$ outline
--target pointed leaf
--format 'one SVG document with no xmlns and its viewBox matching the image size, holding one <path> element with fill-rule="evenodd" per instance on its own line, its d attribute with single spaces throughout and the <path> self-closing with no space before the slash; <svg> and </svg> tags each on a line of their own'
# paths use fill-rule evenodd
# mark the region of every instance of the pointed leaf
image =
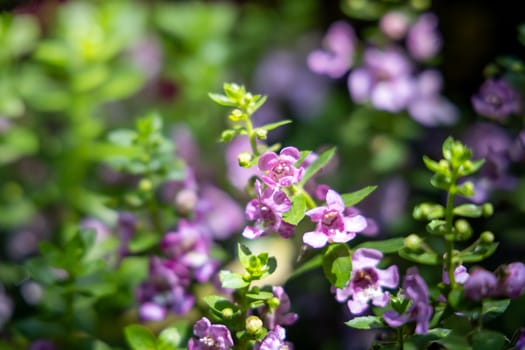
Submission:
<svg viewBox="0 0 525 350">
<path fill-rule="evenodd" d="M 289 224 L 296 225 L 304 218 L 307 207 L 305 198 L 303 194 L 298 194 L 292 198 L 292 203 L 291 207 L 288 211 L 283 214 L 283 220 Z"/>
<path fill-rule="evenodd" d="M 237 104 L 234 100 L 233 102 L 229 97 L 223 95 L 212 93 L 208 93 L 208 96 L 216 103 L 220 105 L 225 106 L 233 107 L 237 106 Z"/>
<path fill-rule="evenodd" d="M 133 350 L 156 350 L 156 341 L 154 336 L 152 332 L 144 326 L 134 324 L 126 327 L 124 331 L 126 339 L 129 344 Z"/>
<path fill-rule="evenodd" d="M 348 247 L 344 244 L 330 244 L 323 255 L 323 269 L 326 277 L 332 285 L 338 288 L 342 288 L 346 286 L 350 278 L 352 270 L 352 262 L 351 253 Z"/>
<path fill-rule="evenodd" d="M 421 251 L 413 251 L 406 248 L 399 249 L 399 255 L 403 258 L 407 260 L 427 265 L 441 265 L 441 258 L 437 254 L 429 252 Z"/>
<path fill-rule="evenodd" d="M 376 187 L 378 186 L 368 186 L 366 187 L 361 189 L 350 193 L 346 193 L 341 195 L 342 198 L 345 205 L 346 206 L 353 206 L 359 203 L 360 202 L 378 188 Z"/>
<path fill-rule="evenodd" d="M 362 316 L 360 317 L 356 317 L 344 323 L 348 326 L 357 329 L 366 329 L 381 328 L 386 327 L 386 325 L 379 316 Z"/>
<path fill-rule="evenodd" d="M 220 271 L 219 276 L 221 282 L 222 288 L 240 289 L 245 287 L 249 285 L 249 283 L 244 280 L 241 275 L 234 273 L 230 271 L 222 270 L 224 271 Z"/>
<path fill-rule="evenodd" d="M 264 125 L 260 127 L 258 127 L 267 131 L 273 130 L 279 127 L 287 124 L 292 123 L 292 120 L 282 120 L 280 121 Z"/>
<path fill-rule="evenodd" d="M 355 249 L 362 248 L 366 248 L 375 249 L 380 251 L 384 253 L 393 253 L 398 251 L 404 247 L 404 237 L 397 237 L 389 239 L 380 241 L 369 241 L 362 243 L 355 247 Z"/>
<path fill-rule="evenodd" d="M 328 164 L 335 154 L 337 148 L 333 147 L 320 154 L 318 158 L 305 170 L 304 175 L 301 181 L 302 185 L 306 184 L 310 178 L 314 176 L 318 171 Z"/>
</svg>

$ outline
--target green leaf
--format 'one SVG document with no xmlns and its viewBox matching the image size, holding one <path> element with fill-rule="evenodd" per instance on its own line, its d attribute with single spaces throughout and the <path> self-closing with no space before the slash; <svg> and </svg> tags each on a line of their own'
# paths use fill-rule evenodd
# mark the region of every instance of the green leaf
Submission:
<svg viewBox="0 0 525 350">
<path fill-rule="evenodd" d="M 428 233 L 433 234 L 442 234 L 447 233 L 446 231 L 446 227 L 447 223 L 445 220 L 433 219 L 435 220 L 431 220 L 426 226 L 426 229 Z"/>
<path fill-rule="evenodd" d="M 222 270 L 224 271 L 220 271 L 219 276 L 221 283 L 222 287 L 225 288 L 238 289 L 243 288 L 249 285 L 249 283 L 244 280 L 241 275 L 237 274 L 238 273 L 233 273 L 230 271 Z"/>
<path fill-rule="evenodd" d="M 393 253 L 398 251 L 404 247 L 404 237 L 398 237 L 380 241 L 369 241 L 362 243 L 355 247 L 355 249 L 362 248 L 367 248 L 379 250 L 384 253 Z"/>
<path fill-rule="evenodd" d="M 460 252 L 459 259 L 463 262 L 469 262 L 467 263 L 477 262 L 481 261 L 493 254 L 496 250 L 499 244 L 499 243 L 495 242 L 490 243 L 478 243 L 473 250 L 465 251 Z"/>
<path fill-rule="evenodd" d="M 299 194 L 295 196 L 291 199 L 292 203 L 291 207 L 288 211 L 283 214 L 283 220 L 289 224 L 296 225 L 304 218 L 307 207 L 306 204 L 306 200 L 303 194 L 299 192 Z"/>
<path fill-rule="evenodd" d="M 344 323 L 348 326 L 357 329 L 366 329 L 381 328 L 386 327 L 386 325 L 382 320 L 380 316 L 363 316 L 359 317 L 356 317 Z"/>
<path fill-rule="evenodd" d="M 144 234 L 137 234 L 133 236 L 129 243 L 128 248 L 131 253 L 139 253 L 147 251 L 149 249 L 155 247 L 159 243 L 160 239 L 158 236 L 153 233 L 148 233 Z"/>
<path fill-rule="evenodd" d="M 509 299 L 498 300 L 484 299 L 482 303 L 482 313 L 485 321 L 488 321 L 504 313 L 510 304 L 511 300 Z"/>
<path fill-rule="evenodd" d="M 438 172 L 439 170 L 439 166 L 438 162 L 435 161 L 425 155 L 423 157 L 423 161 L 427 168 L 433 172 Z"/>
<path fill-rule="evenodd" d="M 505 336 L 501 333 L 495 331 L 489 330 L 483 330 L 473 335 L 472 340 L 472 350 L 499 350 L 503 349 L 506 341 Z"/>
<path fill-rule="evenodd" d="M 208 93 L 208 96 L 216 103 L 223 106 L 236 107 L 237 105 L 237 103 L 236 102 L 231 100 L 229 97 L 219 94 L 212 93 Z"/>
<path fill-rule="evenodd" d="M 301 185 L 305 185 L 311 177 L 312 177 L 325 166 L 326 166 L 335 154 L 337 148 L 333 147 L 320 154 L 316 160 L 305 170 L 304 175 L 301 181 Z"/>
<path fill-rule="evenodd" d="M 256 95 L 255 98 L 255 102 L 251 103 L 250 104 L 247 110 L 248 113 L 251 114 L 255 113 L 266 101 L 267 100 L 267 96 L 265 95 Z M 266 129 L 269 130 L 271 129 Z"/>
<path fill-rule="evenodd" d="M 150 330 L 143 326 L 137 324 L 133 324 L 128 326 L 124 329 L 125 336 L 128 343 L 133 350 L 156 350 L 156 342 L 155 338 L 153 334 Z"/>
<path fill-rule="evenodd" d="M 208 304 L 208 305 L 217 318 L 222 319 L 223 317 L 223 309 L 232 309 L 232 314 L 236 314 L 240 311 L 238 307 L 229 300 L 221 296 L 214 295 L 204 296 L 203 300 Z"/>
<path fill-rule="evenodd" d="M 399 250 L 399 255 L 403 258 L 407 260 L 427 265 L 441 265 L 441 258 L 437 254 L 429 252 L 422 251 L 418 252 L 410 250 L 405 247 Z"/>
<path fill-rule="evenodd" d="M 472 204 L 468 203 L 470 204 L 463 204 L 458 206 L 453 209 L 453 214 L 465 217 L 476 218 L 480 217 L 483 213 L 482 206 L 474 205 L 476 204 Z"/>
<path fill-rule="evenodd" d="M 242 266 L 246 269 L 250 268 L 250 257 L 253 255 L 251 251 L 246 245 L 239 243 L 238 242 L 237 250 L 238 258 Z"/>
<path fill-rule="evenodd" d="M 157 342 L 157 350 L 174 350 L 178 348 L 182 340 L 182 337 L 177 328 L 173 327 L 170 327 L 163 330 L 159 335 Z"/>
<path fill-rule="evenodd" d="M 268 131 L 273 130 L 281 126 L 292 123 L 292 120 L 282 120 L 280 121 L 264 125 L 260 127 L 258 127 Z"/>
<path fill-rule="evenodd" d="M 294 270 L 288 278 L 288 280 L 295 278 L 307 272 L 317 268 L 321 266 L 323 261 L 323 255 L 319 254 L 305 262 L 305 263 L 294 269 Z"/>
<path fill-rule="evenodd" d="M 100 99 L 105 101 L 122 99 L 134 95 L 143 85 L 145 80 L 143 74 L 134 69 L 128 68 L 118 68 L 113 70 L 107 82 L 102 85 L 97 91 L 97 93 L 100 97 Z"/>
<path fill-rule="evenodd" d="M 267 300 L 273 297 L 274 297 L 273 293 L 271 292 L 255 289 L 257 290 L 252 290 L 248 293 L 246 295 L 247 298 L 255 300 Z"/>
<path fill-rule="evenodd" d="M 346 193 L 341 195 L 342 198 L 345 205 L 346 206 L 353 206 L 359 203 L 360 202 L 378 188 L 376 187 L 378 186 L 368 186 L 366 187 L 361 189 L 350 193 Z"/>
<path fill-rule="evenodd" d="M 323 269 L 326 277 L 332 285 L 338 288 L 344 288 L 348 282 L 350 278 L 352 270 L 352 262 L 351 253 L 348 247 L 344 244 L 330 244 L 323 255 Z"/>
</svg>

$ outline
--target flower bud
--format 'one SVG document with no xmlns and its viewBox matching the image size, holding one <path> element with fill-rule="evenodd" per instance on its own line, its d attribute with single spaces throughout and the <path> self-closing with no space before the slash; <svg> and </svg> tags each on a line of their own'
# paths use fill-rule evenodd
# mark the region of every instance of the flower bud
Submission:
<svg viewBox="0 0 525 350">
<path fill-rule="evenodd" d="M 276 297 L 273 297 L 269 299 L 268 298 L 267 303 L 268 305 L 271 310 L 273 310 L 279 307 L 281 303 L 280 299 Z"/>
<path fill-rule="evenodd" d="M 229 130 L 224 130 L 221 134 L 220 140 L 224 142 L 230 142 L 233 138 L 235 135 L 235 131 L 233 130 L 227 129 Z"/>
<path fill-rule="evenodd" d="M 494 209 L 491 203 L 484 203 L 482 207 L 482 212 L 484 217 L 489 217 L 493 215 Z"/>
<path fill-rule="evenodd" d="M 515 262 L 510 264 L 503 269 L 504 271 L 502 278 L 500 280 L 500 294 L 505 297 L 516 298 L 522 294 L 525 289 L 525 264 L 519 262 Z"/>
<path fill-rule="evenodd" d="M 464 287 L 464 292 L 466 297 L 470 299 L 475 301 L 479 301 L 484 298 L 493 296 L 496 290 L 497 286 L 497 278 L 493 273 L 482 268 L 475 268 L 465 282 Z"/>
<path fill-rule="evenodd" d="M 464 219 L 459 219 L 455 221 L 455 228 L 457 233 L 458 239 L 465 240 L 471 237 L 472 233 L 472 229 L 468 221 Z"/>
<path fill-rule="evenodd" d="M 221 312 L 223 318 L 227 320 L 232 319 L 232 318 L 234 314 L 232 309 L 227 307 L 228 308 L 224 308 Z"/>
<path fill-rule="evenodd" d="M 417 234 L 411 234 L 405 238 L 404 241 L 404 246 L 408 249 L 414 251 L 418 251 L 421 247 L 422 240 L 421 239 Z"/>
<path fill-rule="evenodd" d="M 480 236 L 480 239 L 482 243 L 492 243 L 494 240 L 494 235 L 492 232 L 488 231 L 484 231 Z"/>
<path fill-rule="evenodd" d="M 152 190 L 153 186 L 153 185 L 151 181 L 147 179 L 142 179 L 139 183 L 138 187 L 141 192 L 148 192 Z"/>
<path fill-rule="evenodd" d="M 234 122 L 239 121 L 245 119 L 245 114 L 239 109 L 235 109 L 230 113 L 229 118 L 230 120 Z"/>
<path fill-rule="evenodd" d="M 248 334 L 252 335 L 256 335 L 257 334 L 262 330 L 263 326 L 263 322 L 259 317 L 252 315 L 247 318 L 245 322 L 245 328 Z"/>
<path fill-rule="evenodd" d="M 262 140 L 266 140 L 267 138 L 267 130 L 260 128 L 256 128 L 254 131 L 258 139 Z"/>
<path fill-rule="evenodd" d="M 251 154 L 248 152 L 243 152 L 238 155 L 238 162 L 239 166 L 246 168 L 248 168 L 251 166 L 251 162 L 253 158 Z"/>
</svg>

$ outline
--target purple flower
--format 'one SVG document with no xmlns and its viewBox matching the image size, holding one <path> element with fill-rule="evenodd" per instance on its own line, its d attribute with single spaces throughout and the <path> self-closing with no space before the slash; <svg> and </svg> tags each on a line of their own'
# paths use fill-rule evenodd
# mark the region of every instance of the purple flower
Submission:
<svg viewBox="0 0 525 350">
<path fill-rule="evenodd" d="M 381 30 L 384 34 L 393 39 L 396 40 L 402 39 L 406 34 L 408 30 L 409 26 L 409 21 L 408 16 L 404 13 L 400 11 L 391 11 L 382 16 L 379 25 Z"/>
<path fill-rule="evenodd" d="M 428 288 L 422 277 L 420 276 L 416 267 L 412 267 L 408 269 L 403 282 L 403 293 L 411 302 L 411 303 L 407 312 L 400 314 L 393 310 L 386 311 L 383 315 L 385 322 L 392 327 L 398 327 L 406 323 L 415 321 L 416 323 L 415 334 L 423 334 L 428 332 L 429 324 L 433 311 L 432 307 L 429 303 L 429 295 Z"/>
<path fill-rule="evenodd" d="M 498 283 L 496 276 L 491 272 L 479 267 L 473 269 L 464 284 L 464 293 L 466 297 L 470 299 L 475 301 L 479 301 L 484 298 L 494 296 L 497 289 Z"/>
<path fill-rule="evenodd" d="M 135 233 L 136 227 L 136 219 L 134 215 L 128 212 L 121 212 L 118 216 L 117 230 L 120 239 L 119 254 L 120 257 L 123 257 L 128 254 L 128 244 L 132 237 Z"/>
<path fill-rule="evenodd" d="M 285 341 L 286 336 L 285 329 L 277 325 L 275 329 L 269 331 L 261 342 L 257 342 L 254 346 L 253 350 L 293 350 L 293 345 L 290 343 Z"/>
<path fill-rule="evenodd" d="M 525 264 L 519 262 L 515 262 L 508 265 L 501 270 L 503 270 L 499 280 L 499 295 L 506 297 L 515 298 L 519 297 L 525 289 Z"/>
<path fill-rule="evenodd" d="M 437 29 L 438 24 L 438 20 L 437 16 L 431 13 L 426 13 L 421 15 L 408 31 L 406 44 L 411 56 L 418 60 L 423 60 L 430 59 L 438 53 L 442 45 L 442 39 Z"/>
<path fill-rule="evenodd" d="M 471 101 L 476 112 L 481 115 L 495 119 L 503 122 L 510 114 L 517 113 L 521 111 L 520 95 L 516 90 L 503 79 L 489 79 L 483 83 L 478 93 L 472 97 Z"/>
<path fill-rule="evenodd" d="M 188 344 L 188 350 L 226 350 L 231 348 L 234 344 L 230 332 L 226 326 L 219 324 L 213 324 L 205 317 L 203 317 L 195 323 L 193 329 L 193 333 L 196 338 L 191 338 Z"/>
<path fill-rule="evenodd" d="M 398 48 L 394 47 L 383 50 L 373 47 L 365 49 L 364 58 L 364 65 L 352 71 L 349 76 L 348 81 L 348 86 L 350 94 L 355 102 L 360 103 L 371 102 L 375 108 L 392 112 L 398 112 L 405 108 L 412 97 L 414 90 L 414 83 L 411 75 L 412 67 L 411 63 L 402 53 Z"/>
<path fill-rule="evenodd" d="M 295 226 L 287 223 L 282 220 L 282 214 L 290 209 L 291 205 L 290 200 L 283 191 L 267 187 L 263 191 L 261 182 L 255 181 L 255 189 L 257 194 L 257 198 L 252 200 L 247 204 L 245 212 L 247 219 L 255 221 L 254 226 L 247 226 L 244 230 L 242 234 L 245 238 L 253 239 L 264 235 L 272 231 L 279 233 L 283 238 L 289 238 L 293 233 Z"/>
<path fill-rule="evenodd" d="M 448 125 L 453 123 L 457 120 L 458 114 L 457 108 L 440 94 L 442 83 L 442 78 L 440 73 L 435 70 L 426 70 L 417 77 L 415 84 L 414 94 L 408 105 L 408 110 L 411 117 L 422 125 L 429 126 L 434 126 L 442 124 Z"/>
<path fill-rule="evenodd" d="M 190 282 L 190 272 L 187 266 L 172 260 L 163 260 L 154 256 L 150 258 L 149 274 L 147 280 L 140 284 L 137 290 L 137 298 L 140 304 L 139 313 L 141 319 L 158 321 L 163 319 L 169 310 L 178 314 L 185 314 L 194 306 L 194 298 L 186 289 Z"/>
<path fill-rule="evenodd" d="M 10 319 L 13 312 L 14 306 L 13 302 L 12 301 L 5 293 L 2 284 L 0 284 L 0 329 L 3 329 L 3 325 Z"/>
<path fill-rule="evenodd" d="M 368 301 L 377 306 L 386 306 L 389 300 L 389 293 L 382 290 L 383 287 L 388 288 L 396 288 L 399 282 L 398 267 L 394 265 L 384 270 L 376 268 L 383 255 L 380 251 L 374 249 L 360 248 L 353 253 L 352 260 L 352 272 L 351 277 L 346 287 L 342 289 L 336 289 L 336 300 L 343 302 L 351 297 L 347 303 L 349 309 L 352 314 L 362 314 L 368 307 Z"/>
<path fill-rule="evenodd" d="M 278 306 L 274 308 L 265 308 L 261 310 L 261 313 L 268 329 L 272 330 L 280 325 L 285 326 L 294 324 L 297 321 L 298 315 L 290 312 L 291 305 L 290 300 L 288 296 L 283 287 L 279 286 L 274 286 L 273 289 L 274 298 L 278 301 Z"/>
<path fill-rule="evenodd" d="M 190 268 L 193 272 L 197 281 L 202 282 L 209 280 L 210 276 L 215 272 L 218 262 L 210 258 L 210 240 L 204 234 L 201 226 L 183 219 L 180 219 L 177 231 L 167 233 L 163 238 L 161 242 L 161 247 L 164 253 L 170 258 Z"/>
<path fill-rule="evenodd" d="M 313 50 L 308 56 L 307 63 L 310 69 L 315 73 L 327 75 L 332 78 L 340 78 L 349 70 L 353 63 L 353 57 L 355 49 L 356 39 L 353 28 L 347 23 L 343 21 L 337 21 L 330 26 L 323 40 L 323 45 L 324 49 Z"/>
<path fill-rule="evenodd" d="M 316 227 L 314 231 L 306 232 L 303 237 L 303 242 L 315 248 L 320 248 L 324 246 L 328 243 L 344 243 L 354 238 L 357 232 L 363 231 L 366 227 L 366 220 L 362 215 L 345 216 L 345 207 L 341 196 L 333 190 L 329 190 L 326 195 L 326 206 L 321 206 L 310 210 L 306 212 L 313 222 L 317 223 Z"/>
<path fill-rule="evenodd" d="M 259 169 L 265 172 L 268 175 L 263 175 L 263 181 L 271 187 L 279 187 L 277 186 L 287 187 L 299 182 L 302 178 L 304 170 L 304 167 L 296 168 L 294 164 L 300 159 L 300 153 L 298 149 L 294 147 L 286 147 L 281 150 L 279 156 L 274 152 L 267 152 L 260 156 L 258 164 Z"/>
<path fill-rule="evenodd" d="M 200 192 L 200 197 L 195 210 L 195 217 L 206 226 L 214 239 L 226 239 L 235 233 L 238 233 L 242 228 L 244 224 L 244 217 L 243 212 L 239 204 L 235 201 L 226 193 L 214 186 L 210 185 L 205 185 Z"/>
<path fill-rule="evenodd" d="M 455 268 L 454 273 L 454 278 L 456 283 L 460 284 L 464 284 L 468 278 L 469 277 L 469 273 L 468 273 L 466 268 L 464 265 L 460 265 Z M 448 275 L 448 271 L 444 270 L 443 269 L 442 275 L 442 279 L 444 284 L 450 284 L 450 280 Z"/>
</svg>

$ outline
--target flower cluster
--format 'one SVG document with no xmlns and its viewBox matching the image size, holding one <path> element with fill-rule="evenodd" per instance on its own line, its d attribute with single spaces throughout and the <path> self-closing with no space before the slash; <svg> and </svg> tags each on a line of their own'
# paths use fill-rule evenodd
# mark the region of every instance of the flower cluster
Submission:
<svg viewBox="0 0 525 350">
<path fill-rule="evenodd" d="M 517 298 L 521 296 L 525 290 L 525 264 L 518 262 L 514 262 L 507 265 L 502 265 L 493 273 L 481 267 L 477 267 L 473 268 L 468 277 L 464 283 L 464 292 L 466 297 L 475 301 L 479 301 L 485 298 Z"/>
<path fill-rule="evenodd" d="M 334 78 L 340 78 L 349 71 L 348 80 L 348 88 L 353 101 L 360 104 L 371 103 L 376 109 L 396 113 L 407 110 L 413 119 L 425 126 L 433 126 L 441 124 L 452 124 L 456 121 L 458 113 L 456 107 L 441 95 L 442 83 L 442 76 L 436 69 L 417 70 L 418 63 L 430 60 L 438 54 L 443 42 L 437 28 L 437 17 L 431 13 L 423 13 L 416 20 L 412 20 L 406 15 L 397 11 L 385 13 L 380 22 L 380 27 L 386 39 L 392 41 L 387 45 L 380 46 L 366 42 L 362 55 L 362 64 L 354 66 L 354 58 L 360 50 L 354 29 L 346 22 L 339 21 L 332 24 L 328 30 L 323 42 L 325 49 L 312 51 L 307 59 L 310 69 L 319 74 L 324 74 Z M 404 38 L 406 49 L 400 44 Z"/>
</svg>

